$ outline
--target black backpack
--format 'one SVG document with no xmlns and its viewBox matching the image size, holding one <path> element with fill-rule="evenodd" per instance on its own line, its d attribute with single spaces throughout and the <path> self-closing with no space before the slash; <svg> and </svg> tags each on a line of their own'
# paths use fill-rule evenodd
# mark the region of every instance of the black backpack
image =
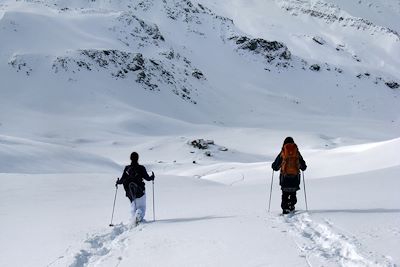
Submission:
<svg viewBox="0 0 400 267">
<path fill-rule="evenodd" d="M 136 171 L 134 167 L 130 166 L 129 166 L 126 171 L 125 171 L 128 176 L 128 181 L 124 184 L 124 188 L 126 193 L 126 196 L 132 201 L 137 198 L 139 198 L 143 196 L 144 192 L 144 188 L 142 188 L 140 181 L 139 173 Z"/>
</svg>

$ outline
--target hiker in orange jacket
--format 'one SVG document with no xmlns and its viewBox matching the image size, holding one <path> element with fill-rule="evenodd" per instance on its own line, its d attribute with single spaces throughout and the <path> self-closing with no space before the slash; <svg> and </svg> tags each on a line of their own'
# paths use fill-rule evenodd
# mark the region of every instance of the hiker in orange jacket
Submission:
<svg viewBox="0 0 400 267">
<path fill-rule="evenodd" d="M 294 141 L 292 137 L 286 137 L 284 141 L 283 146 L 281 151 L 272 164 L 271 168 L 275 171 L 280 170 L 280 184 L 282 192 L 282 198 L 281 207 L 283 211 L 282 213 L 286 214 L 295 210 L 295 205 L 297 202 L 296 192 L 300 189 L 300 170 L 305 171 L 307 166 Z"/>
</svg>

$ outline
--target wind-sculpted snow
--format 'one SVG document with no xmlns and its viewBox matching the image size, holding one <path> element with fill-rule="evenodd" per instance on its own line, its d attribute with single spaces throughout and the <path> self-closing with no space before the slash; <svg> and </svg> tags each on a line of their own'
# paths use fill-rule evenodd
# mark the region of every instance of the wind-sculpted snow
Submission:
<svg viewBox="0 0 400 267">
<path fill-rule="evenodd" d="M 0 135 L 0 173 L 51 173 L 77 173 L 75 172 L 87 173 L 95 171 L 104 172 L 111 172 L 119 170 L 120 166 L 114 162 L 104 157 L 85 152 L 76 151 L 72 146 L 65 146 L 19 138 Z"/>
</svg>

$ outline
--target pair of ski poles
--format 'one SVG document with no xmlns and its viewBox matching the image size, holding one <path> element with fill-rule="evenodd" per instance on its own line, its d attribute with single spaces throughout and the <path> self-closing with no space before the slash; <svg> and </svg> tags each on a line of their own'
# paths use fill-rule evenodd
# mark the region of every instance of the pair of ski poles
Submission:
<svg viewBox="0 0 400 267">
<path fill-rule="evenodd" d="M 274 174 L 274 171 L 272 171 L 272 176 L 270 190 L 269 201 L 268 208 L 268 212 L 270 212 L 271 199 L 272 195 L 272 190 Z M 307 197 L 306 193 L 306 189 L 304 176 L 304 172 L 302 171 L 303 182 L 304 192 L 306 208 L 306 211 L 308 211 Z"/>
<path fill-rule="evenodd" d="M 112 212 L 111 221 L 109 225 L 111 227 L 113 227 L 114 226 L 113 221 L 114 212 L 115 208 L 116 199 L 118 187 L 116 184 L 116 187 L 114 199 Z M 155 206 L 154 189 L 154 179 L 152 182 L 152 196 L 153 204 L 152 202 L 153 206 L 153 221 L 155 221 Z"/>
</svg>

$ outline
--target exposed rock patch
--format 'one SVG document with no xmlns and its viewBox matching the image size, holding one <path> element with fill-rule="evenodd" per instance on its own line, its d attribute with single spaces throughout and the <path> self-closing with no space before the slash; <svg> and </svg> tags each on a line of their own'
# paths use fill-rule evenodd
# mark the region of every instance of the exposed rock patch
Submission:
<svg viewBox="0 0 400 267">
<path fill-rule="evenodd" d="M 248 37 L 244 36 L 233 36 L 228 39 L 232 41 L 237 45 L 237 51 L 246 51 L 256 55 L 261 55 L 265 59 L 267 63 L 271 64 L 276 63 L 276 64 L 284 62 L 288 64 L 288 61 L 291 60 L 291 53 L 287 47 L 283 43 L 275 41 L 269 41 L 259 38 L 252 39 Z"/>
<path fill-rule="evenodd" d="M 116 22 L 114 26 L 108 29 L 117 34 L 117 39 L 129 47 L 132 46 L 136 48 L 139 48 L 151 45 L 159 46 L 160 42 L 164 42 L 165 40 L 159 29 L 157 25 L 148 23 L 140 19 L 131 12 L 125 12 L 116 18 Z"/>
<path fill-rule="evenodd" d="M 294 16 L 298 16 L 302 14 L 308 15 L 315 18 L 323 20 L 327 23 L 331 24 L 336 23 L 343 27 L 349 27 L 354 28 L 358 30 L 369 31 L 372 33 L 378 33 L 387 34 L 392 36 L 398 41 L 400 41 L 400 34 L 396 31 L 392 29 L 385 27 L 377 25 L 366 19 L 362 18 L 355 17 L 343 14 L 342 10 L 338 6 L 333 4 L 320 1 L 311 2 L 307 0 L 275 0 L 280 7 L 287 11 Z"/>
<path fill-rule="evenodd" d="M 171 88 L 173 93 L 179 96 L 183 99 L 191 102 L 196 103 L 192 96 L 194 91 L 187 79 L 180 77 L 179 68 L 175 64 L 171 63 L 169 65 L 162 61 L 144 57 L 142 53 L 132 53 L 116 50 L 81 50 L 69 56 L 57 57 L 53 64 L 52 68 L 55 73 L 64 72 L 75 74 L 82 71 L 105 71 L 110 73 L 113 78 L 120 79 L 131 79 L 140 84 L 146 89 L 154 91 L 159 91 L 164 87 Z M 190 67 L 190 63 L 185 66 Z"/>
</svg>

